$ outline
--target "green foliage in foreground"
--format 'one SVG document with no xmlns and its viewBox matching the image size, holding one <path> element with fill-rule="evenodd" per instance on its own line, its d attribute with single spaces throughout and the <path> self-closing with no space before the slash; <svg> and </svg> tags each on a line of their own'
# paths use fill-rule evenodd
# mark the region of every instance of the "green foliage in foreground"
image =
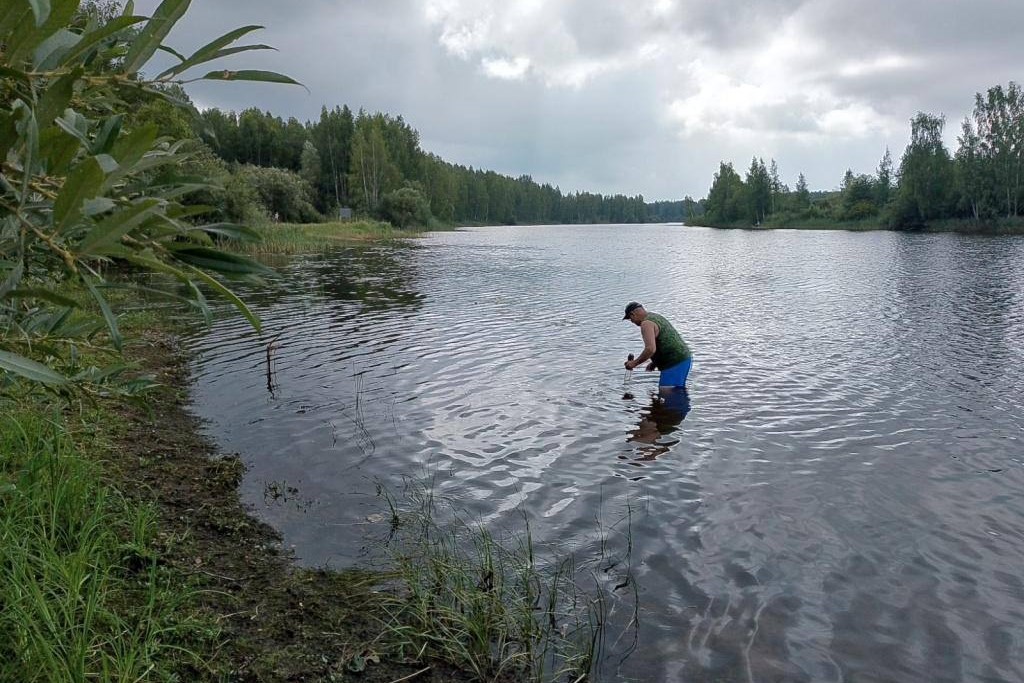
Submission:
<svg viewBox="0 0 1024 683">
<path fill-rule="evenodd" d="M 0 418 L 0 646 L 0 680 L 17 682 L 175 680 L 180 667 L 200 663 L 190 647 L 212 642 L 215 631 L 184 609 L 195 597 L 181 579 L 158 561 L 155 549 L 155 514 L 151 507 L 129 502 L 102 482 L 98 465 L 77 450 L 59 417 L 37 409 L 11 411 Z"/>
<path fill-rule="evenodd" d="M 188 8 L 189 0 L 164 0 L 150 19 L 132 15 L 130 2 L 122 15 L 79 12 L 79 0 L 6 0 L 0 23 L 0 338 L 0 395 L 20 391 L 25 383 L 61 390 L 108 384 L 124 370 L 123 366 L 90 367 L 69 376 L 59 370 L 60 359 L 74 358 L 82 347 L 99 346 L 120 350 L 122 338 L 117 315 L 108 298 L 105 271 L 113 263 L 176 279 L 180 289 L 160 292 L 165 298 L 183 301 L 209 315 L 201 285 L 230 299 L 255 326 L 259 321 L 225 285 L 221 278 L 259 275 L 267 269 L 247 259 L 214 248 L 216 238 L 257 239 L 255 232 L 241 225 L 202 222 L 210 207 L 183 204 L 183 197 L 210 186 L 207 177 L 182 177 L 173 172 L 188 158 L 181 141 L 160 135 L 156 125 L 132 125 L 127 113 L 159 99 L 184 107 L 172 85 L 197 80 L 242 80 L 294 82 L 273 72 L 215 70 L 185 81 L 186 73 L 232 53 L 267 48 L 262 45 L 234 45 L 238 39 L 260 27 L 249 26 L 229 32 L 185 57 L 162 45 L 163 39 Z M 143 78 L 139 72 L 159 48 L 177 55 L 180 62 L 153 78 Z M 59 292 L 66 282 L 74 282 L 93 299 L 89 308 Z"/>
</svg>

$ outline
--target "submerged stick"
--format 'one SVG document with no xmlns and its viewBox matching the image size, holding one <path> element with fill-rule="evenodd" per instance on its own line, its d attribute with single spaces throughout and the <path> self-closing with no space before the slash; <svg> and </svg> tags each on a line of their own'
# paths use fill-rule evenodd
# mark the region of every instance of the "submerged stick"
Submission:
<svg viewBox="0 0 1024 683">
<path fill-rule="evenodd" d="M 278 345 L 277 342 L 283 332 L 279 332 L 270 339 L 266 347 L 266 371 L 267 389 L 272 395 L 274 390 L 274 373 L 272 363 L 272 354 Z"/>
</svg>

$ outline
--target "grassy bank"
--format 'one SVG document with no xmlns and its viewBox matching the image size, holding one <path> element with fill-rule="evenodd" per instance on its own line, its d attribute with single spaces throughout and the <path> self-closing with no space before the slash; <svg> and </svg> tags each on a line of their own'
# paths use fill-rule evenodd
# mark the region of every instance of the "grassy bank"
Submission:
<svg viewBox="0 0 1024 683">
<path fill-rule="evenodd" d="M 928 232 L 948 232 L 966 234 L 989 235 L 1024 235 L 1024 217 L 1005 218 L 983 221 L 979 221 L 960 219 L 949 219 L 929 222 L 923 231 Z"/>
<path fill-rule="evenodd" d="M 273 223 L 255 226 L 262 239 L 256 243 L 245 243 L 232 245 L 233 249 L 244 253 L 257 254 L 265 253 L 284 254 L 318 251 L 341 244 L 380 241 L 418 236 L 423 232 L 411 229 L 407 230 L 398 229 L 386 222 L 367 220 L 355 220 L 324 223 L 299 224 Z"/>
<path fill-rule="evenodd" d="M 204 665 L 200 654 L 212 648 L 217 630 L 214 622 L 197 611 L 197 590 L 184 574 L 168 568 L 159 558 L 156 511 L 151 504 L 127 499 L 105 478 L 99 441 L 83 448 L 70 434 L 64 417 L 48 408 L 40 405 L 6 411 L 0 422 L 0 543 L 3 549 L 0 580 L 0 681 L 83 681 L 98 677 L 105 681 L 170 680 L 176 675 L 193 674 Z"/>
<path fill-rule="evenodd" d="M 237 488 L 245 469 L 237 456 L 225 456 L 201 435 L 198 421 L 187 411 L 188 359 L 169 328 L 152 311 L 140 310 L 121 321 L 129 343 L 125 354 L 158 384 L 143 403 L 59 403 L 51 396 L 1 398 L 0 447 L 0 683 L 42 681 L 460 681 L 583 680 L 593 660 L 603 601 L 579 590 L 561 564 L 542 561 L 526 535 L 503 540 L 446 512 L 444 525 L 434 515 L 435 500 L 421 488 L 415 496 L 381 498 L 382 536 L 390 536 L 393 572 L 327 571 L 297 567 L 275 531 L 254 518 L 240 501 Z"/>
<path fill-rule="evenodd" d="M 2 683 L 41 681 L 272 681 L 353 679 L 353 665 L 370 647 L 384 652 L 386 612 L 376 587 L 383 577 L 362 572 L 336 573 L 297 569 L 274 531 L 251 517 L 238 498 L 237 486 L 245 469 L 237 457 L 223 457 L 200 435 L 198 422 L 185 410 L 186 362 L 172 334 L 144 311 L 131 316 L 123 327 L 135 340 L 126 353 L 159 383 L 142 404 L 108 402 L 61 404 L 49 397 L 4 398 L 0 435 L 0 672 Z M 380 662 L 376 672 L 359 680 L 391 681 L 416 671 L 415 662 L 396 659 Z M 446 671 L 456 680 L 466 680 L 456 672 Z"/>
</svg>

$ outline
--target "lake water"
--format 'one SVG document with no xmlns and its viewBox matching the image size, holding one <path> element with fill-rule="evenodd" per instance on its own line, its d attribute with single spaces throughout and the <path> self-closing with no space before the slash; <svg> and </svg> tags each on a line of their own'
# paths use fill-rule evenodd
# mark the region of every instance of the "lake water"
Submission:
<svg viewBox="0 0 1024 683">
<path fill-rule="evenodd" d="M 1024 239 L 839 231 L 724 231 L 667 225 L 485 228 L 434 234 L 407 244 L 371 245 L 280 262 L 281 282 L 247 295 L 265 322 L 263 339 L 232 318 L 196 336 L 194 408 L 223 450 L 241 453 L 249 467 L 242 494 L 308 565 L 360 564 L 380 530 L 376 482 L 398 489 L 403 476 L 432 477 L 435 489 L 497 528 L 527 512 L 537 542 L 569 553 L 626 552 L 638 594 L 622 590 L 611 608 L 619 632 L 605 650 L 602 679 L 657 681 L 1023 681 L 1024 660 Z M 642 348 L 637 327 L 621 320 L 624 303 L 635 299 L 671 320 L 696 353 L 686 403 L 663 406 L 652 399 L 657 373 L 635 372 L 626 385 L 621 361 Z M 267 339 L 276 335 L 271 375 L 267 375 Z"/>
</svg>

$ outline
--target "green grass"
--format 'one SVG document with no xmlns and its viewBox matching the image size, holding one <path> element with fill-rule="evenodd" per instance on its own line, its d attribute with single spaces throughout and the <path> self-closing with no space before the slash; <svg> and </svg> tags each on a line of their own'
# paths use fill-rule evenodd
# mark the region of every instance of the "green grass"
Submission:
<svg viewBox="0 0 1024 683">
<path fill-rule="evenodd" d="M 110 483 L 104 454 L 114 447 L 118 432 L 99 426 L 111 418 L 102 404 L 62 417 L 41 402 L 31 405 L 5 404 L 0 430 L 0 679 L 2 683 L 215 680 L 242 662 L 216 659 L 224 644 L 213 614 L 200 607 L 201 597 L 182 570 L 164 560 L 168 540 L 158 535 L 156 508 L 124 497 Z M 410 484 L 400 502 L 389 498 L 392 514 L 391 569 L 366 582 L 381 635 L 366 644 L 349 643 L 346 669 L 359 672 L 372 658 L 375 671 L 390 662 L 451 665 L 475 681 L 584 681 L 593 671 L 607 610 L 604 592 L 579 587 L 576 559 L 548 560 L 539 557 L 528 529 L 500 538 L 483 526 L 463 521 L 423 485 Z M 304 653 L 289 640 L 262 642 L 261 664 L 282 658 L 274 672 Z M 326 598 L 314 592 L 303 598 L 309 605 Z M 322 630 L 345 630 L 342 623 L 317 626 Z"/>
<path fill-rule="evenodd" d="M 210 625 L 193 616 L 189 606 L 195 595 L 183 578 L 160 564 L 156 548 L 155 512 L 150 506 L 130 502 L 102 481 L 102 470 L 95 457 L 86 457 L 73 442 L 60 416 L 40 405 L 18 408 L 6 403 L 0 423 L 0 625 L 0 681 L 27 683 L 35 681 L 176 681 L 181 670 L 202 662 L 192 648 L 216 635 Z"/>
<path fill-rule="evenodd" d="M 420 232 L 412 230 L 400 230 L 388 223 L 368 220 L 356 220 L 354 221 L 305 224 L 273 223 L 255 227 L 262 237 L 261 242 L 230 244 L 233 250 L 251 254 L 288 254 L 320 251 L 344 243 L 386 240 L 418 236 Z"/>
<path fill-rule="evenodd" d="M 822 230 L 867 231 L 887 230 L 880 218 L 874 217 L 869 219 L 855 220 L 836 220 L 816 218 L 803 218 L 774 220 L 769 219 L 764 227 L 774 229 L 799 229 Z"/>
<path fill-rule="evenodd" d="M 539 556 L 528 527 L 500 539 L 484 525 L 470 522 L 448 501 L 439 501 L 423 483 L 409 483 L 401 502 L 385 494 L 391 509 L 392 536 L 390 546 L 396 589 L 385 596 L 389 640 L 402 656 L 422 660 L 439 659 L 473 674 L 474 680 L 583 681 L 593 674 L 603 634 L 608 599 L 601 587 L 582 587 L 575 582 L 582 573 L 571 555 L 558 560 Z"/>
</svg>

